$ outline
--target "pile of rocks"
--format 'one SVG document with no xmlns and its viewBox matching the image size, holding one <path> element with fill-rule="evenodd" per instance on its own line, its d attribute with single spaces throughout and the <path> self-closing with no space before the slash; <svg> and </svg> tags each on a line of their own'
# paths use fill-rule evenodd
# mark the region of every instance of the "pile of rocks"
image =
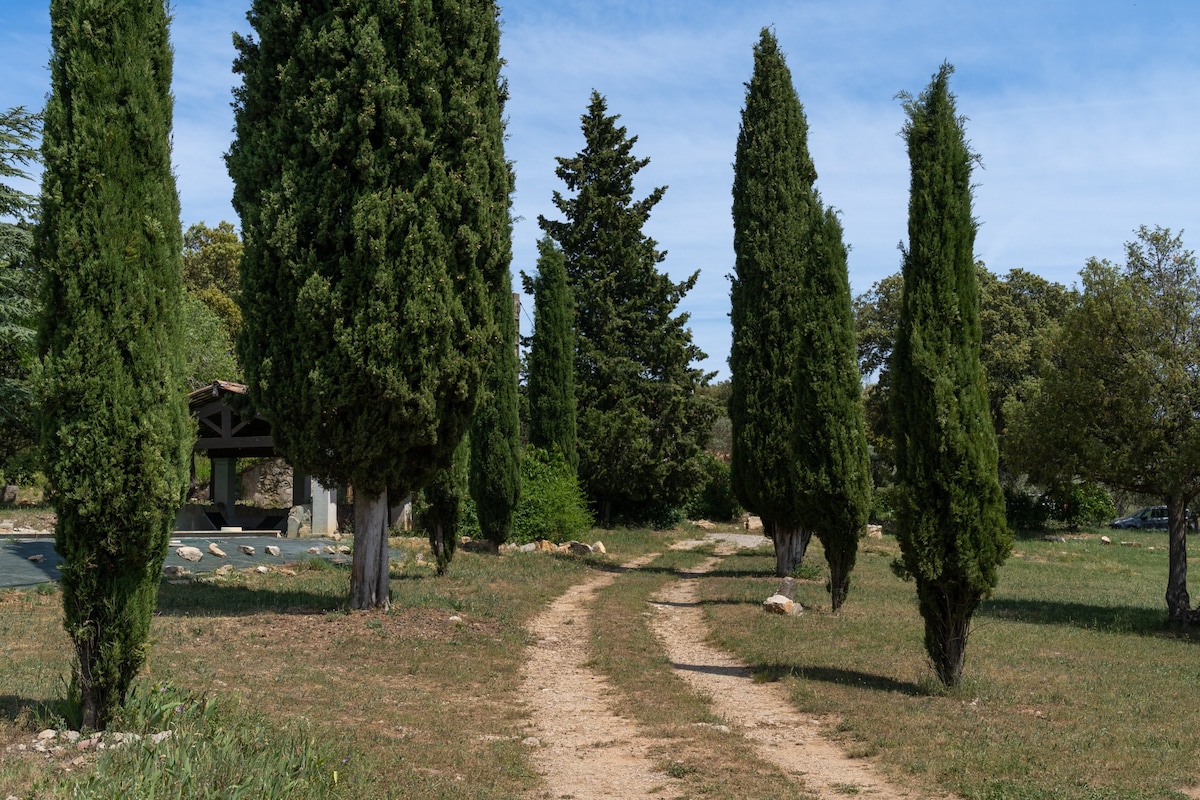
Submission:
<svg viewBox="0 0 1200 800">
<path fill-rule="evenodd" d="M 544 539 L 522 545 L 506 544 L 500 547 L 500 552 L 536 552 L 569 553 L 580 555 L 603 554 L 607 552 L 602 541 L 598 541 L 590 545 L 576 541 L 556 544 Z"/>
<path fill-rule="evenodd" d="M 61 759 L 71 767 L 83 767 L 88 761 L 88 756 L 104 750 L 136 745 L 154 747 L 171 738 L 173 731 L 165 730 L 145 736 L 134 733 L 112 732 L 84 734 L 74 730 L 45 729 L 40 732 L 28 743 L 22 742 L 6 746 L 5 752 L 18 757 L 23 756 L 39 755 L 48 760 Z"/>
</svg>

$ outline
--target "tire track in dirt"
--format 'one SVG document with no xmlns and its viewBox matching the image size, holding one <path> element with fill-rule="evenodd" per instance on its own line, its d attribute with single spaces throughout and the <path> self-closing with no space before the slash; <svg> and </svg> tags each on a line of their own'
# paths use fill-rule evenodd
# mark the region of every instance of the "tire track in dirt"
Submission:
<svg viewBox="0 0 1200 800">
<path fill-rule="evenodd" d="M 648 738 L 632 720 L 614 714 L 608 699 L 615 691 L 607 679 L 585 664 L 590 658 L 591 611 L 598 590 L 611 584 L 622 571 L 646 564 L 658 554 L 647 555 L 625 565 L 618 571 L 602 573 L 568 589 L 527 626 L 535 640 L 522 670 L 522 695 L 532 707 L 533 721 L 528 735 L 537 738 L 532 761 L 544 778 L 546 788 L 536 793 L 537 797 L 594 800 L 652 796 L 674 782 L 668 775 L 655 769 L 647 753 L 662 742 Z"/>
<path fill-rule="evenodd" d="M 842 749 L 822 736 L 820 722 L 795 710 L 782 684 L 754 682 L 750 670 L 735 658 L 704 643 L 708 633 L 697 598 L 697 579 L 721 562 L 719 555 L 706 561 L 650 599 L 656 613 L 651 619 L 651 629 L 664 646 L 676 673 L 711 701 L 714 712 L 752 743 L 759 756 L 801 780 L 805 789 L 824 798 L 843 798 L 851 794 L 878 800 L 916 800 L 920 794 L 895 787 L 866 761 L 848 758 Z"/>
</svg>

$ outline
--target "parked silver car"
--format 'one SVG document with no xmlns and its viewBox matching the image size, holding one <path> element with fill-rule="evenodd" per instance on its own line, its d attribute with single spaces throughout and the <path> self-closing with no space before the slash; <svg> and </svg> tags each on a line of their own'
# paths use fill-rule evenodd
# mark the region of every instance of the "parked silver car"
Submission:
<svg viewBox="0 0 1200 800">
<path fill-rule="evenodd" d="M 1166 530 L 1169 526 L 1169 514 L 1166 506 L 1155 506 L 1143 508 L 1131 515 L 1117 519 L 1109 523 L 1109 527 L 1123 529 L 1157 529 Z M 1197 518 L 1196 513 L 1189 510 L 1187 514 L 1187 530 L 1196 530 Z"/>
</svg>

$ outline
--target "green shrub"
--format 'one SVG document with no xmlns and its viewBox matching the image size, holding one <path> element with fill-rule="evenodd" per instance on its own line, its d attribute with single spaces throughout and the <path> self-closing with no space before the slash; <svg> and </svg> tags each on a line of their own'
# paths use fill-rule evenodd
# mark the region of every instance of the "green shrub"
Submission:
<svg viewBox="0 0 1200 800">
<path fill-rule="evenodd" d="M 551 453 L 529 445 L 522 460 L 522 494 L 515 511 L 513 523 L 512 541 L 522 543 L 543 539 L 560 542 L 576 538 L 592 527 L 594 521 L 587 509 L 586 501 L 575 474 L 560 451 Z"/>
<path fill-rule="evenodd" d="M 688 518 L 724 521 L 732 520 L 742 512 L 733 490 L 731 478 L 731 465 L 708 452 L 702 452 L 698 458 L 703 475 L 702 481 L 684 509 Z"/>
<path fill-rule="evenodd" d="M 1031 493 L 1017 488 L 1008 487 L 1004 489 L 1007 525 L 1013 530 L 1040 530 L 1044 528 L 1049 517 L 1051 509 L 1044 501 L 1044 496 Z"/>
<path fill-rule="evenodd" d="M 522 492 L 514 513 L 512 532 L 508 541 L 519 544 L 545 539 L 555 542 L 565 542 L 580 536 L 592 527 L 594 523 L 576 476 L 560 452 L 551 453 L 531 445 L 526 448 L 522 462 Z M 468 496 L 462 503 L 459 533 L 474 539 L 483 538 L 476 505 Z"/>
<path fill-rule="evenodd" d="M 1116 508 L 1111 496 L 1105 488 L 1093 482 L 1079 482 L 1054 489 L 1044 495 L 1045 504 L 1049 507 L 1052 518 L 1074 528 L 1084 525 L 1098 525 L 1110 520 L 1116 516 Z"/>
</svg>

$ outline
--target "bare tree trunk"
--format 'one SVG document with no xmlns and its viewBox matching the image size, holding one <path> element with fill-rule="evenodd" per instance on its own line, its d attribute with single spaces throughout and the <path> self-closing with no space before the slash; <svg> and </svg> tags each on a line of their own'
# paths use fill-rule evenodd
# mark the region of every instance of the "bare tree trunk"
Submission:
<svg viewBox="0 0 1200 800">
<path fill-rule="evenodd" d="M 941 629 L 935 634 L 940 638 L 940 649 L 930 653 L 939 680 L 947 687 L 958 687 L 961 682 L 966 648 L 969 635 L 970 617 L 952 613 L 948 613 L 935 622 L 927 620 L 926 625 L 927 640 L 930 635 L 930 624 L 937 624 Z M 927 641 L 927 652 L 931 651 Z"/>
<path fill-rule="evenodd" d="M 1189 593 L 1187 587 L 1187 496 L 1182 495 L 1168 497 L 1169 533 L 1169 571 L 1166 599 L 1169 623 L 1176 627 L 1185 628 L 1189 626 L 1191 614 Z"/>
<path fill-rule="evenodd" d="M 385 489 L 379 496 L 371 497 L 360 491 L 356 492 L 354 505 L 355 511 L 354 544 L 350 592 L 350 604 L 352 609 L 390 608 L 387 524 L 388 518 L 387 493 Z"/>
<path fill-rule="evenodd" d="M 848 592 L 850 573 L 838 559 L 827 560 L 830 571 L 829 588 L 831 599 L 832 612 L 837 613 L 840 609 Z"/>
<path fill-rule="evenodd" d="M 772 536 L 776 557 L 776 576 L 785 577 L 791 574 L 803 560 L 811 535 L 811 531 L 806 531 L 799 526 L 786 524 L 775 520 L 772 525 Z"/>
</svg>

